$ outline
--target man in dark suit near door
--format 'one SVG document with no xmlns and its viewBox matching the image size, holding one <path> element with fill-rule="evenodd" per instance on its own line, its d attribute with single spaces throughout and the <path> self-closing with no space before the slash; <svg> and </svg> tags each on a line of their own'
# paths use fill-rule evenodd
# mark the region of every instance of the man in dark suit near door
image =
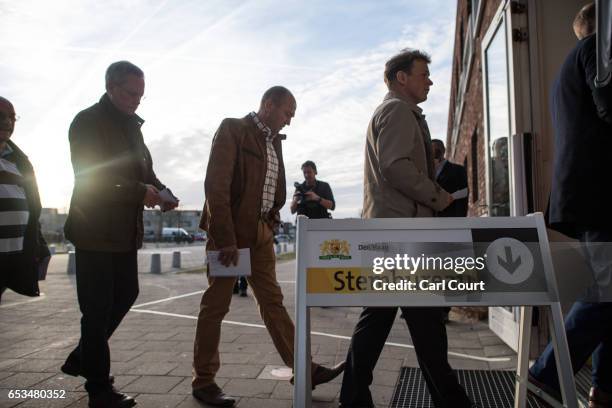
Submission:
<svg viewBox="0 0 612 408">
<path fill-rule="evenodd" d="M 438 212 L 437 215 L 443 217 L 466 217 L 468 210 L 468 203 L 467 192 L 468 182 L 466 170 L 463 166 L 451 162 L 445 159 L 445 147 L 443 142 L 438 139 L 431 140 L 432 146 L 433 157 L 436 173 L 436 181 L 443 189 L 451 194 L 465 189 L 465 193 L 458 196 L 448 207 L 443 210 Z"/>
<path fill-rule="evenodd" d="M 433 161 L 434 161 L 436 176 L 436 182 L 446 191 L 451 193 L 461 192 L 449 206 L 441 211 L 435 214 L 440 217 L 466 217 L 468 210 L 467 188 L 468 184 L 467 174 L 464 167 L 446 160 L 444 143 L 438 139 L 432 139 L 431 144 Z M 449 323 L 449 317 L 450 307 L 445 307 L 444 322 Z"/>
<path fill-rule="evenodd" d="M 589 397 L 589 408 L 612 408 L 612 213 L 610 209 L 610 161 L 612 149 L 612 85 L 598 89 L 594 83 L 597 61 L 595 26 L 595 5 L 591 3 L 581 9 L 573 23 L 574 32 L 579 40 L 562 65 L 552 89 L 551 102 L 552 123 L 554 128 L 554 150 L 553 171 L 549 209 L 547 216 L 550 228 L 580 241 L 584 254 L 593 274 L 594 284 L 583 299 L 575 302 L 565 318 L 565 328 L 572 366 L 575 372 L 579 371 L 590 357 L 592 362 L 592 386 Z M 555 398 L 560 399 L 560 389 L 553 347 L 550 343 L 530 369 L 529 380 Z"/>
</svg>

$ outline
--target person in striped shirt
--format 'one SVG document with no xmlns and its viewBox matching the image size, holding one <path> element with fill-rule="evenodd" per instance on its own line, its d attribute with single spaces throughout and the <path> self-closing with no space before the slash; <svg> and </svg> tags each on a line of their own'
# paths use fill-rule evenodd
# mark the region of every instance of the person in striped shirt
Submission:
<svg viewBox="0 0 612 408">
<path fill-rule="evenodd" d="M 18 293 L 29 296 L 39 296 L 39 290 L 38 282 L 39 276 L 39 267 L 44 259 L 50 255 L 45 241 L 41 234 L 39 220 L 41 209 L 39 194 L 33 167 L 28 158 L 11 139 L 17 118 L 13 104 L 7 99 L 0 96 L 0 266 L 0 299 L 5 289 L 9 288 Z"/>
</svg>

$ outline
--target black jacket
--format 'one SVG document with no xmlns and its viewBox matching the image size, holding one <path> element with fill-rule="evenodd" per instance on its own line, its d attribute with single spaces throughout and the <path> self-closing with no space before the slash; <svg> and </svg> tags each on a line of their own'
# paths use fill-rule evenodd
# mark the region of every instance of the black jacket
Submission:
<svg viewBox="0 0 612 408">
<path fill-rule="evenodd" d="M 297 211 L 297 215 L 305 215 L 309 218 L 312 219 L 331 218 L 331 215 L 326 208 L 316 201 L 308 201 L 303 199 L 298 206 Z M 312 187 L 308 186 L 305 180 L 301 185 L 302 191 L 312 191 L 322 198 L 332 202 L 332 206 L 330 210 L 335 210 L 335 200 L 331 188 L 328 183 L 320 180 L 315 180 L 315 185 Z"/>
<path fill-rule="evenodd" d="M 451 194 L 458 190 L 467 188 L 468 182 L 466 170 L 463 166 L 447 161 L 446 162 L 436 180 L 439 185 L 445 190 Z M 457 199 L 445 209 L 437 213 L 438 216 L 445 217 L 466 217 L 468 210 L 468 198 Z"/>
<path fill-rule="evenodd" d="M 551 97 L 552 120 L 554 128 L 554 152 L 553 175 L 549 205 L 548 220 L 550 227 L 572 237 L 582 230 L 593 229 L 601 229 L 612 230 L 610 163 L 612 156 L 612 86 L 597 90 L 593 83 L 596 73 L 596 36 L 592 35 L 576 43 L 576 47 L 570 52 L 562 66 L 553 87 Z"/>
<path fill-rule="evenodd" d="M 0 255 L 0 264 L 2 264 L 2 281 L 0 285 L 7 287 L 22 295 L 33 296 L 39 296 L 38 278 L 38 262 L 50 255 L 46 242 L 42 235 L 39 220 L 41 212 L 41 204 L 35 175 L 33 167 L 27 156 L 9 139 L 8 144 L 13 152 L 5 158 L 14 163 L 23 177 L 23 181 L 21 185 L 25 192 L 29 214 L 28 223 L 24 234 L 23 249 L 20 253 Z"/>
<path fill-rule="evenodd" d="M 117 110 L 105 93 L 99 102 L 77 114 L 69 129 L 70 148 L 75 180 L 69 213 L 64 229 L 66 237 L 79 249 L 107 252 L 127 252 L 141 247 L 143 234 L 143 201 L 146 189 L 145 184 L 151 184 L 162 190 L 164 187 L 153 172 L 151 155 L 145 145 L 140 128 L 144 121 L 136 115 L 126 115 Z"/>
</svg>

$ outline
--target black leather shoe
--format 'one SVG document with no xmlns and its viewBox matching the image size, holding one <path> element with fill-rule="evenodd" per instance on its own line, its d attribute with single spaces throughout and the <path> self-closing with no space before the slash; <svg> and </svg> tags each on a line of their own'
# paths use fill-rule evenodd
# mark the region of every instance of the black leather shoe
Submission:
<svg viewBox="0 0 612 408">
<path fill-rule="evenodd" d="M 226 395 L 217 385 L 213 383 L 205 387 L 193 390 L 192 393 L 193 397 L 209 405 L 223 407 L 233 407 L 235 403 L 235 399 L 231 397 Z"/>
<path fill-rule="evenodd" d="M 539 392 L 531 392 L 535 395 L 541 398 L 542 397 L 541 393 L 547 394 L 549 397 L 561 402 L 562 400 L 560 393 L 551 387 L 535 378 L 531 373 L 528 373 L 528 382 L 534 386 L 539 389 Z"/>
<path fill-rule="evenodd" d="M 109 391 L 98 394 L 92 395 L 89 396 L 88 408 L 131 408 L 137 404 L 135 399 L 127 395 L 113 389 Z"/>
<path fill-rule="evenodd" d="M 60 368 L 62 372 L 68 375 L 76 377 L 78 376 L 82 376 L 82 375 L 79 368 L 66 362 Z M 111 385 L 113 385 L 115 381 L 115 379 L 113 375 L 109 375 L 109 381 Z"/>
</svg>

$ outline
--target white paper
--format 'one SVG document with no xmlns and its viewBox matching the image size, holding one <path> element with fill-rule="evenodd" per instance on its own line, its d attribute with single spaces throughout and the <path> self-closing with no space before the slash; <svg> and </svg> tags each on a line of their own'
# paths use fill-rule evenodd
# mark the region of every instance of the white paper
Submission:
<svg viewBox="0 0 612 408">
<path fill-rule="evenodd" d="M 467 186 L 466 188 L 459 190 L 456 191 L 451 194 L 455 200 L 466 198 L 467 198 L 468 194 L 468 191 Z"/>
<path fill-rule="evenodd" d="M 159 192 L 159 195 L 163 203 L 163 204 L 170 203 L 174 204 L 177 203 L 177 202 L 174 196 L 169 192 L 167 188 L 165 188 Z"/>
<path fill-rule="evenodd" d="M 219 251 L 207 251 L 208 271 L 210 276 L 217 277 L 251 276 L 250 252 L 249 248 L 243 248 L 238 250 L 239 254 L 238 263 L 235 267 L 232 263 L 227 267 L 221 264 L 218 259 L 219 255 Z"/>
</svg>

